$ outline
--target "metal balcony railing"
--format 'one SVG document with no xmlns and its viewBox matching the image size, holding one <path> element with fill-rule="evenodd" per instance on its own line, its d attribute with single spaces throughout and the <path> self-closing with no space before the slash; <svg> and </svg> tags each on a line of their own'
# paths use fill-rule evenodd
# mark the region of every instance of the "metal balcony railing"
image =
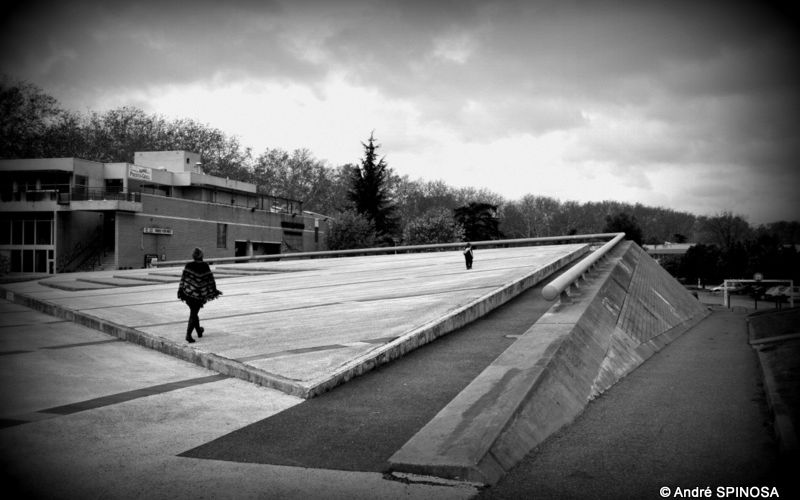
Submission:
<svg viewBox="0 0 800 500">
<path fill-rule="evenodd" d="M 70 188 L 69 184 L 32 184 L 24 183 L 18 186 L 14 186 L 13 191 L 10 184 L 3 186 L 4 189 L 0 190 L 0 201 L 5 202 L 24 202 L 47 201 L 56 201 L 60 192 L 68 192 Z"/>
<path fill-rule="evenodd" d="M 20 190 L 12 192 L 5 191 L 0 194 L 0 201 L 7 202 L 25 202 L 56 201 L 61 204 L 67 204 L 71 201 L 117 200 L 124 201 L 141 202 L 141 194 L 137 192 L 122 192 L 118 189 L 114 189 L 78 187 L 72 187 L 67 184 L 43 184 L 38 186 L 30 185 L 24 185 Z"/>
<path fill-rule="evenodd" d="M 121 192 L 118 190 L 109 190 L 101 188 L 79 188 L 73 188 L 70 194 L 71 201 L 102 201 L 111 200 L 137 202 L 141 202 L 141 193 L 137 192 Z"/>
</svg>

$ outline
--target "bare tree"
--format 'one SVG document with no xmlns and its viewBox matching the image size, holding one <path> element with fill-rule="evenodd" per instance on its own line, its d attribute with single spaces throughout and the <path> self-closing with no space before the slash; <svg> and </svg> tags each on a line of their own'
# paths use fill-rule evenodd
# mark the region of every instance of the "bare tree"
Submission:
<svg viewBox="0 0 800 500">
<path fill-rule="evenodd" d="M 744 218 L 729 212 L 724 212 L 716 216 L 700 218 L 700 225 L 702 242 L 716 245 L 724 252 L 731 250 L 735 245 L 743 242 L 751 236 L 752 230 Z"/>
</svg>

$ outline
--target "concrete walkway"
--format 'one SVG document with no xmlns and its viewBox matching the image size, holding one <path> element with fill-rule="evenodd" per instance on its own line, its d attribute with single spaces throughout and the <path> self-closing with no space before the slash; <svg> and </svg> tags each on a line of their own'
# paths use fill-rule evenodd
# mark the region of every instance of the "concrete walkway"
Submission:
<svg viewBox="0 0 800 500">
<path fill-rule="evenodd" d="M 110 334 L 195 363 L 222 373 L 303 397 L 311 397 L 478 318 L 585 253 L 589 246 L 585 244 L 476 250 L 473 270 L 466 271 L 460 251 L 307 260 L 216 266 L 214 270 L 224 296 L 207 304 L 200 314 L 206 335 L 194 345 L 184 341 L 188 308 L 175 297 L 181 268 L 121 271 L 60 275 L 44 280 L 0 285 L 7 299 L 62 318 L 72 320 Z"/>
</svg>

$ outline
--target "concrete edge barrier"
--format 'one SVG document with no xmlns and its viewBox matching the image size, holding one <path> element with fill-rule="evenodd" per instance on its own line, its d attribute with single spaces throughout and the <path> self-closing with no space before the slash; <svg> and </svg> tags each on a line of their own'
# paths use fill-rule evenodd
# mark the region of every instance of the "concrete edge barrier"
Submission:
<svg viewBox="0 0 800 500">
<path fill-rule="evenodd" d="M 400 357 L 487 314 L 564 267 L 581 258 L 589 252 L 589 246 L 585 245 L 549 264 L 503 286 L 465 305 L 446 315 L 403 335 L 397 339 L 347 362 L 325 378 L 314 380 L 304 384 L 307 397 L 313 397 L 366 372 Z"/>
<path fill-rule="evenodd" d="M 637 342 L 618 325 L 624 306 L 639 308 L 645 301 L 629 299 L 634 271 L 630 266 L 658 266 L 649 256 L 642 257 L 633 243 L 625 243 L 611 255 L 608 264 L 595 271 L 566 302 L 556 304 L 448 405 L 389 459 L 391 470 L 463 480 L 492 485 L 530 451 L 579 415 L 593 398 L 706 316 L 709 312 L 702 307 L 688 320 L 676 318 L 672 327 L 653 335 L 647 342 Z M 627 370 L 608 370 L 599 386 L 598 376 L 611 351 L 613 335 L 623 338 L 612 355 L 622 359 Z M 659 266 L 667 287 L 684 289 Z M 629 314 L 651 314 L 645 310 L 633 310 Z"/>
<path fill-rule="evenodd" d="M 134 287 L 145 286 L 153 284 L 143 280 L 135 280 L 123 277 L 111 277 L 107 278 L 98 279 L 88 278 L 77 278 L 75 281 L 92 284 L 109 285 L 115 288 Z"/>
</svg>

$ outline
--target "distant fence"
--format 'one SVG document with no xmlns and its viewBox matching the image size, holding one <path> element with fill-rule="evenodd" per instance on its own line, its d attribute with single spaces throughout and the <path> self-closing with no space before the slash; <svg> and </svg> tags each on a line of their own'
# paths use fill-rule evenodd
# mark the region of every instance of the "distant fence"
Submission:
<svg viewBox="0 0 800 500">
<path fill-rule="evenodd" d="M 269 261 L 296 259 L 330 258 L 335 257 L 410 253 L 419 253 L 464 248 L 465 242 L 456 242 L 454 243 L 368 248 L 356 249 L 290 253 L 263 255 L 207 258 L 206 262 L 218 264 Z M 601 233 L 597 234 L 558 236 L 548 237 L 517 239 L 490 240 L 471 242 L 473 248 L 502 248 L 520 246 L 532 246 L 550 244 L 585 243 L 602 243 L 623 233 Z M 163 267 L 184 265 L 191 260 L 173 260 L 153 263 L 158 267 Z"/>
</svg>

